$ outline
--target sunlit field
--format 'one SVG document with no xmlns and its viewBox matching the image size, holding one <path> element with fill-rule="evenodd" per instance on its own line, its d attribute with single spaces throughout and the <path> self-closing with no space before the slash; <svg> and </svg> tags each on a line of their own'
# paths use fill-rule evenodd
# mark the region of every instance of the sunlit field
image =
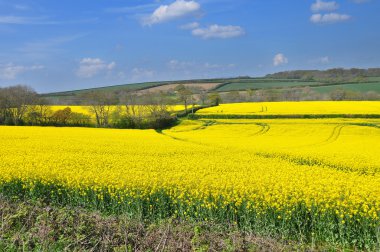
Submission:
<svg viewBox="0 0 380 252">
<path fill-rule="evenodd" d="M 88 115 L 93 115 L 93 113 L 91 111 L 91 106 L 87 106 L 69 105 L 57 105 L 55 106 L 50 106 L 50 109 L 54 112 L 60 110 L 62 110 L 68 107 L 70 108 L 72 112 L 85 114 Z M 168 105 L 168 110 L 172 112 L 177 112 L 185 110 L 185 106 L 183 105 Z M 111 109 L 111 114 L 113 111 L 122 110 L 123 108 L 123 106 L 112 106 Z M 188 106 L 188 109 L 191 109 L 192 106 Z"/>
<path fill-rule="evenodd" d="M 380 114 L 380 101 L 341 101 L 337 102 L 331 101 L 311 101 L 309 102 L 274 102 L 252 103 L 245 103 L 223 104 L 219 106 L 201 110 L 196 114 L 205 115 L 209 114 L 254 115 L 275 115 L 320 114 Z"/>
<path fill-rule="evenodd" d="M 4 194 L 24 198 L 45 198 L 54 203 L 84 206 L 114 213 L 126 213 L 148 219 L 174 218 L 236 223 L 240 228 L 260 234 L 273 235 L 310 242 L 315 241 L 372 248 L 379 242 L 380 190 L 380 119 L 267 119 L 263 120 L 237 119 L 214 120 L 184 120 L 177 126 L 161 132 L 152 130 L 128 130 L 81 128 L 28 127 L 0 127 L 0 185 Z M 380 103 L 367 103 L 368 111 L 359 103 L 353 111 L 364 113 L 373 113 Z M 332 111 L 339 113 L 343 108 L 339 103 Z M 222 106 L 211 109 L 225 110 L 230 107 Z M 240 109 L 247 112 L 247 105 L 242 104 Z M 341 103 L 345 106 L 355 107 L 353 103 Z M 300 111 L 310 111 L 307 107 Z"/>
</svg>

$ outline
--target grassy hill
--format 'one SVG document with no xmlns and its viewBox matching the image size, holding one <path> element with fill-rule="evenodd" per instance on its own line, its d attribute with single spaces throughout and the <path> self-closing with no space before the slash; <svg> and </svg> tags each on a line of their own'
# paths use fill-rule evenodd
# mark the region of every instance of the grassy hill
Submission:
<svg viewBox="0 0 380 252">
<path fill-rule="evenodd" d="M 372 92 L 380 94 L 380 77 L 373 76 L 365 78 L 361 80 L 354 79 L 350 80 L 345 79 L 332 81 L 324 80 L 314 81 L 316 80 L 308 80 L 285 78 L 274 78 L 272 76 L 268 77 L 256 78 L 246 77 L 211 79 L 203 79 L 155 82 L 150 82 L 118 85 L 95 88 L 40 94 L 52 104 L 70 104 L 72 105 L 80 103 L 80 95 L 91 91 L 108 92 L 119 92 L 127 90 L 133 90 L 140 94 L 148 92 L 154 93 L 157 92 L 167 92 L 174 89 L 176 85 L 183 84 L 188 88 L 193 87 L 196 93 L 196 87 L 199 90 L 203 89 L 209 92 L 217 92 L 224 93 L 232 91 L 237 91 L 244 92 L 249 89 L 254 90 L 274 90 L 277 92 L 287 91 L 292 88 L 297 88 L 310 87 L 312 90 L 322 94 L 327 94 L 338 89 L 353 92 L 361 93 Z"/>
</svg>

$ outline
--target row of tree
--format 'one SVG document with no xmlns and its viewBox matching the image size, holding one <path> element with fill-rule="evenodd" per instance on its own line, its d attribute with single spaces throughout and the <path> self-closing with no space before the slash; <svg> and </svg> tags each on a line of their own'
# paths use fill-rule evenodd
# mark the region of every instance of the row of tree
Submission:
<svg viewBox="0 0 380 252">
<path fill-rule="evenodd" d="M 360 93 L 341 89 L 337 89 L 325 94 L 318 93 L 309 87 L 297 87 L 286 89 L 231 91 L 222 93 L 193 90 L 183 85 L 179 85 L 172 91 L 176 99 L 164 92 L 152 93 L 140 93 L 136 91 L 127 90 L 115 92 L 93 91 L 80 94 L 81 103 L 88 109 L 87 113 L 80 113 L 72 111 L 69 107 L 59 110 L 53 111 L 47 102 L 32 89 L 25 86 L 16 86 L 4 88 L 0 88 L 0 124 L 13 125 L 41 125 L 64 126 L 86 126 L 128 128 L 149 128 L 160 129 L 168 127 L 176 123 L 178 113 L 171 110 L 171 105 L 180 103 L 184 105 L 184 110 L 180 115 L 186 115 L 194 112 L 195 105 L 218 105 L 222 100 L 226 103 L 235 102 L 291 101 L 314 100 L 380 100 L 380 94 L 375 92 Z"/>
<path fill-rule="evenodd" d="M 318 92 L 314 90 L 310 87 L 292 87 L 294 88 L 282 89 L 268 89 L 254 90 L 250 89 L 243 91 L 233 91 L 225 92 L 220 94 L 220 99 L 225 103 L 250 102 L 262 102 L 285 101 L 307 101 L 330 100 L 336 101 L 351 100 L 380 100 L 380 93 L 372 91 L 366 92 L 358 92 L 337 88 L 329 92 L 323 93 Z"/>
<path fill-rule="evenodd" d="M 69 107 L 61 110 L 53 111 L 46 101 L 39 96 L 34 90 L 26 86 L 19 85 L 5 88 L 0 88 L 0 124 L 11 125 L 53 125 L 60 126 L 58 125 L 85 126 L 91 125 L 91 117 L 85 114 L 72 112 Z"/>
<path fill-rule="evenodd" d="M 368 81 L 368 77 L 375 77 L 380 76 L 380 68 L 361 69 L 355 68 L 348 69 L 340 68 L 333 68 L 335 69 L 321 70 L 305 70 L 285 71 L 267 75 L 266 77 L 270 78 L 279 79 L 297 79 L 311 81 L 336 82 L 364 82 Z"/>
<path fill-rule="evenodd" d="M 150 93 L 140 94 L 134 91 L 127 90 L 116 92 L 103 92 L 95 91 L 82 93 L 80 97 L 82 104 L 88 109 L 88 113 L 83 113 L 73 112 L 69 107 L 59 110 L 53 111 L 46 100 L 42 98 L 32 89 L 26 86 L 17 86 L 0 88 L 0 124 L 13 125 L 43 125 L 66 126 L 89 126 L 106 127 L 129 128 L 151 128 L 160 129 L 174 125 L 177 119 L 175 112 L 171 110 L 170 104 L 173 104 L 173 100 L 164 93 Z M 183 85 L 179 85 L 176 90 L 177 104 L 179 100 L 184 105 L 185 111 L 185 115 L 193 110 L 196 103 L 200 101 L 205 105 L 207 101 L 211 101 L 215 104 L 219 104 L 220 98 L 217 93 L 208 94 L 204 92 L 204 96 L 195 97 L 194 93 Z"/>
</svg>

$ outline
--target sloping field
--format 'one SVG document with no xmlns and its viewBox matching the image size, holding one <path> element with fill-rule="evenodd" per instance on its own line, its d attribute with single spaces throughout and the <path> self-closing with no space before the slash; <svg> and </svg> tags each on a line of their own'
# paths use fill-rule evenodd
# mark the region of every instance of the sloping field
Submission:
<svg viewBox="0 0 380 252">
<path fill-rule="evenodd" d="M 301 115 L 305 114 L 309 115 L 339 114 L 380 114 L 380 101 L 342 101 L 338 102 L 330 101 L 309 101 L 307 102 L 271 102 L 249 103 L 245 103 L 223 104 L 219 106 L 203 109 L 198 111 L 197 114 L 202 115 Z"/>
<path fill-rule="evenodd" d="M 260 233 L 279 235 L 285 238 L 318 242 L 331 242 L 358 247 L 374 248 L 377 240 L 380 210 L 380 174 L 379 165 L 380 133 L 378 120 L 223 120 L 219 121 L 186 121 L 182 124 L 161 134 L 152 130 L 129 130 L 35 127 L 0 127 L 0 188 L 2 193 L 10 196 L 42 198 L 58 204 L 80 205 L 112 212 L 123 213 L 157 219 L 169 217 L 224 222 L 235 222 L 241 227 Z"/>
<path fill-rule="evenodd" d="M 44 94 L 42 95 L 45 97 L 52 97 L 69 96 L 73 96 L 77 95 L 91 91 L 103 91 L 107 92 L 111 91 L 128 90 L 138 90 L 152 87 L 165 84 L 165 82 L 148 82 L 146 83 L 126 84 L 121 85 L 109 86 L 96 88 L 77 90 L 67 91 Z"/>
<path fill-rule="evenodd" d="M 253 89 L 261 89 L 282 88 L 292 87 L 303 86 L 315 86 L 320 84 L 322 83 L 316 82 L 292 81 L 276 80 L 256 80 L 258 81 L 244 82 L 233 82 L 216 89 L 216 90 L 221 92 L 225 91 L 229 91 Z"/>
<path fill-rule="evenodd" d="M 369 92 L 371 91 L 380 93 L 380 82 L 371 82 L 367 83 L 361 83 L 349 84 L 345 84 L 330 86 L 312 87 L 312 90 L 322 93 L 328 93 L 333 91 L 337 89 L 341 89 L 350 91 L 361 92 Z"/>
<path fill-rule="evenodd" d="M 210 90 L 216 88 L 221 83 L 185 83 L 187 84 L 182 84 L 187 88 L 197 88 L 205 90 Z M 153 87 L 139 91 L 143 93 L 148 92 L 156 92 L 174 90 L 179 84 L 166 84 L 168 85 L 164 85 Z"/>
<path fill-rule="evenodd" d="M 291 162 L 328 167 L 344 171 L 352 171 L 367 174 L 375 174 L 380 173 L 380 165 L 379 160 L 380 148 L 380 119 L 265 119 L 261 120 L 239 119 L 218 119 L 214 120 L 187 121 L 165 133 L 176 138 L 207 145 L 213 142 L 220 146 L 238 148 L 251 151 L 259 155 L 270 157 L 280 157 Z"/>
<path fill-rule="evenodd" d="M 380 236 L 380 119 L 220 119 L 184 120 L 179 125 L 165 131 L 80 128 L 29 127 L 0 127 L 0 193 L 6 196 L 25 199 L 40 199 L 53 204 L 87 207 L 110 213 L 125 214 L 155 221 L 162 219 L 208 221 L 219 223 L 236 223 L 238 227 L 253 233 L 316 244 L 338 244 L 344 247 L 375 250 Z M 355 102 L 307 103 L 267 103 L 266 107 L 285 113 L 315 112 L 341 113 L 344 108 L 346 113 L 378 113 L 379 102 Z M 218 109 L 229 109 L 228 113 L 247 113 L 252 111 L 253 104 L 225 104 Z"/>
</svg>

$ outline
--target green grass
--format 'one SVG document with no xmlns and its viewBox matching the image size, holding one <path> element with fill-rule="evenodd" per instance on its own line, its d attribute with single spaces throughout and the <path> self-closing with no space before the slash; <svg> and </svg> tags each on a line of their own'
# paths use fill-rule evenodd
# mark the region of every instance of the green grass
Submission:
<svg viewBox="0 0 380 252">
<path fill-rule="evenodd" d="M 219 83 L 245 81 L 249 81 L 254 78 L 220 78 L 216 79 L 203 79 L 185 80 L 171 81 L 149 82 L 139 83 L 125 84 L 93 88 L 77 90 L 66 91 L 60 92 L 56 92 L 41 94 L 46 97 L 67 96 L 73 96 L 84 92 L 93 91 L 116 91 L 128 89 L 129 90 L 140 90 L 162 85 L 169 84 L 179 84 L 202 83 Z"/>
<path fill-rule="evenodd" d="M 141 196 L 138 190 L 133 196 L 126 196 L 121 202 L 119 193 L 106 188 L 100 189 L 96 192 L 89 189 L 85 190 L 72 189 L 53 184 L 46 184 L 36 181 L 32 184 L 16 180 L 0 185 L 1 195 L 22 201 L 32 200 L 41 201 L 47 204 L 57 207 L 67 206 L 72 207 L 82 207 L 91 211 L 99 211 L 106 215 L 127 216 L 149 223 L 157 223 L 167 220 L 174 219 L 200 223 L 209 221 L 221 225 L 234 224 L 238 231 L 270 237 L 280 237 L 285 240 L 292 241 L 303 244 L 316 244 L 321 245 L 326 244 L 370 250 L 378 247 L 380 234 L 378 228 L 378 221 L 363 218 L 359 216 L 351 219 L 339 216 L 333 211 L 321 211 L 316 205 L 308 208 L 301 202 L 297 205 L 293 206 L 290 213 L 285 209 L 265 208 L 265 215 L 259 205 L 254 208 L 248 207 L 245 201 L 238 205 L 233 202 L 225 206 L 223 198 L 215 199 L 215 207 L 207 208 L 204 201 L 195 202 L 190 204 L 186 201 L 174 200 L 164 191 L 159 191 L 148 196 Z M 212 201 L 211 197 L 208 201 Z"/>
<path fill-rule="evenodd" d="M 320 93 L 328 93 L 337 89 L 341 89 L 349 91 L 360 92 L 367 92 L 371 91 L 376 92 L 380 92 L 380 82 L 376 82 L 372 83 L 362 83 L 346 84 L 336 85 L 326 86 L 316 87 L 312 87 L 312 90 L 316 91 Z"/>
<path fill-rule="evenodd" d="M 368 79 L 367 77 L 368 81 L 379 81 L 380 83 L 380 77 L 368 77 Z"/>
<path fill-rule="evenodd" d="M 233 223 L 216 224 L 210 221 L 195 222 L 179 219 L 168 219 L 163 221 L 150 223 L 124 215 L 105 215 L 97 211 L 90 211 L 86 209 L 63 206 L 53 206 L 40 201 L 28 201 L 11 200 L 0 196 L 0 215 L 2 219 L 0 238 L 0 251 L 129 251 L 271 251 L 338 251 L 345 248 L 333 244 L 329 246 L 325 244 L 321 246 L 314 244 L 305 244 L 301 242 L 285 240 L 280 237 L 272 237 L 243 232 Z"/>
<path fill-rule="evenodd" d="M 260 89 L 281 88 L 291 87 L 304 86 L 313 86 L 321 84 L 317 82 L 290 81 L 278 80 L 257 80 L 259 81 L 241 82 L 234 82 L 223 86 L 215 90 L 220 92 L 227 91 L 244 90 L 251 89 Z"/>
<path fill-rule="evenodd" d="M 60 92 L 53 93 L 43 94 L 43 96 L 48 97 L 53 97 L 72 96 L 76 95 L 90 91 L 106 91 L 129 90 L 137 90 L 158 86 L 166 83 L 164 82 L 149 82 L 145 83 L 127 84 L 104 87 L 86 89 Z"/>
</svg>

